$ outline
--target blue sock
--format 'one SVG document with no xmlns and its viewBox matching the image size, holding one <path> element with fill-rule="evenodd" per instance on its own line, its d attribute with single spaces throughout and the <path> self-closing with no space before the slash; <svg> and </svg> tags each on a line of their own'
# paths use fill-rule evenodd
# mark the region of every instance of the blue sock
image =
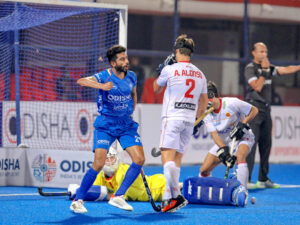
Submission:
<svg viewBox="0 0 300 225">
<path fill-rule="evenodd" d="M 123 181 L 121 185 L 115 194 L 115 196 L 125 195 L 123 194 L 125 194 L 127 190 L 136 179 L 140 173 L 142 166 L 134 163 L 133 161 L 132 163 L 128 169 L 126 173 Z"/>
<path fill-rule="evenodd" d="M 91 187 L 95 180 L 98 174 L 99 173 L 92 168 L 90 168 L 86 173 L 83 178 L 79 189 L 78 189 L 76 193 L 76 197 L 75 200 L 81 199 L 83 200 L 89 188 Z"/>
</svg>

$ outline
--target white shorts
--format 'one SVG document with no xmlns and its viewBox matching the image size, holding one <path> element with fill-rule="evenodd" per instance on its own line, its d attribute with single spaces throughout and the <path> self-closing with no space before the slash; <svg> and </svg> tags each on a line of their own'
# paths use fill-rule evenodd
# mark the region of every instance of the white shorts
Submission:
<svg viewBox="0 0 300 225">
<path fill-rule="evenodd" d="M 192 136 L 194 123 L 189 122 L 181 120 L 172 120 L 164 118 L 162 121 L 161 130 L 160 143 L 159 147 L 162 148 L 169 148 L 174 149 L 183 154 Z"/>
<path fill-rule="evenodd" d="M 244 144 L 248 146 L 249 147 L 249 151 L 248 154 L 250 153 L 253 145 L 254 145 L 255 141 L 255 137 L 251 130 L 248 130 L 250 131 L 246 134 L 245 134 L 241 140 L 235 142 L 233 153 L 233 155 L 236 155 L 236 152 L 240 145 Z M 219 148 L 220 147 L 216 144 L 209 150 L 209 154 L 210 153 L 216 156 L 217 156 L 217 151 Z M 231 139 L 227 139 L 230 140 L 224 143 L 224 144 L 229 146 L 229 148 L 231 147 L 231 143 L 232 143 Z"/>
</svg>

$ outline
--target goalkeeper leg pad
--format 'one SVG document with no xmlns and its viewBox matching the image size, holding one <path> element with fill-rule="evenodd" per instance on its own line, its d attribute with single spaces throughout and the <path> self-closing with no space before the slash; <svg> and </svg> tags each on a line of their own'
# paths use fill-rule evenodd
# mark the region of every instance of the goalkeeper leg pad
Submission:
<svg viewBox="0 0 300 225">
<path fill-rule="evenodd" d="M 69 198 L 71 200 L 73 200 L 75 198 L 77 189 L 81 186 L 77 184 L 69 184 L 68 189 L 68 193 L 70 193 Z"/>
<path fill-rule="evenodd" d="M 108 191 L 106 186 L 103 186 L 93 185 L 88 191 L 85 196 L 84 200 L 87 201 L 100 201 L 107 200 L 107 195 Z"/>
<path fill-rule="evenodd" d="M 236 188 L 240 186 L 240 182 L 235 179 L 225 179 L 213 177 L 192 177 L 184 180 L 183 193 L 184 197 L 188 200 L 189 203 L 196 204 L 205 204 L 228 205 L 234 205 L 232 198 L 232 193 Z"/>
</svg>

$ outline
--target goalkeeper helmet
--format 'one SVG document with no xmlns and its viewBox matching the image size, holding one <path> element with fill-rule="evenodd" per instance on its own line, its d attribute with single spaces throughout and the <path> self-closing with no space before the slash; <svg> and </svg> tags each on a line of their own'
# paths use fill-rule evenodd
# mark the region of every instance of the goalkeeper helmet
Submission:
<svg viewBox="0 0 300 225">
<path fill-rule="evenodd" d="M 120 159 L 119 159 L 117 150 L 115 148 L 111 147 L 110 146 L 109 152 L 107 154 L 106 161 L 105 159 L 105 164 L 103 168 L 104 174 L 110 177 L 113 176 L 119 167 L 120 163 Z"/>
<path fill-rule="evenodd" d="M 210 81 L 209 81 L 207 85 L 208 99 L 212 99 L 214 97 L 219 97 L 219 96 L 216 84 L 214 82 Z"/>
</svg>

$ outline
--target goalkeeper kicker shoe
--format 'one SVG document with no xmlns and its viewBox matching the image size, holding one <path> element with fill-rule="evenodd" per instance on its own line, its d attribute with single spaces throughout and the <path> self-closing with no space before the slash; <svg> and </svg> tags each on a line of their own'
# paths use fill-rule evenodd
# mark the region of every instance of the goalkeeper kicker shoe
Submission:
<svg viewBox="0 0 300 225">
<path fill-rule="evenodd" d="M 121 209 L 129 211 L 133 211 L 133 207 L 126 202 L 125 197 L 124 195 L 118 196 L 112 195 L 108 203 L 113 206 L 117 207 Z"/>
<path fill-rule="evenodd" d="M 73 201 L 70 207 L 71 210 L 75 213 L 87 213 L 87 209 L 85 208 L 83 204 L 83 200 L 80 199 L 76 201 Z"/>
<path fill-rule="evenodd" d="M 182 195 L 178 195 L 178 197 L 163 201 L 162 204 L 162 212 L 174 212 L 179 209 L 187 205 L 188 203 L 188 202 Z"/>
<path fill-rule="evenodd" d="M 234 204 L 234 205 L 242 207 L 245 207 L 247 204 L 248 196 L 248 192 L 244 186 L 241 185 L 234 189 L 234 191 L 232 193 L 232 200 Z"/>
</svg>

